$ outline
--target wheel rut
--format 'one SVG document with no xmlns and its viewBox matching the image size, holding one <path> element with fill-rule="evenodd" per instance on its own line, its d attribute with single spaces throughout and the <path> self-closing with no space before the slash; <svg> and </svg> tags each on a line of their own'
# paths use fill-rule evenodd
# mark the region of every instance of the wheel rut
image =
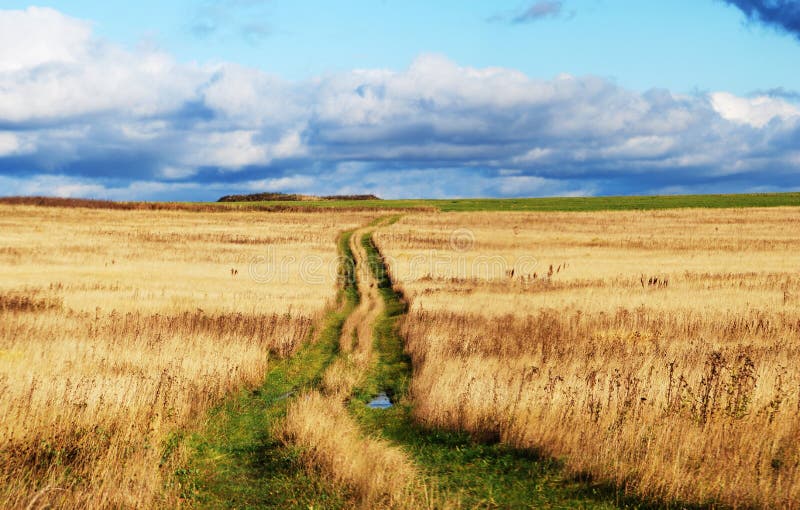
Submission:
<svg viewBox="0 0 800 510">
<path fill-rule="evenodd" d="M 340 306 L 329 314 L 317 338 L 292 358 L 271 369 L 261 390 L 233 400 L 211 419 L 206 431 L 193 440 L 195 459 L 175 481 L 185 486 L 189 505 L 207 508 L 564 508 L 618 508 L 620 497 L 615 488 L 602 488 L 564 478 L 555 461 L 497 444 L 484 444 L 459 431 L 430 430 L 414 421 L 408 388 L 413 370 L 396 323 L 406 312 L 406 303 L 392 285 L 384 259 L 373 239 L 373 232 L 396 221 L 400 216 L 383 217 L 362 228 L 341 234 L 338 250 L 342 256 Z M 368 406 L 375 397 L 385 395 L 392 405 Z M 626 508 L 640 507 L 635 501 Z"/>
<path fill-rule="evenodd" d="M 377 321 L 385 314 L 386 307 L 376 277 L 384 269 L 370 266 L 376 261 L 368 252 L 373 230 L 391 220 L 387 218 L 354 232 L 349 244 L 353 259 L 359 299 L 359 304 L 345 322 L 339 340 L 339 354 L 326 370 L 320 387 L 299 396 L 290 406 L 278 436 L 287 443 L 299 447 L 307 469 L 317 472 L 349 493 L 359 507 L 420 508 L 421 478 L 418 469 L 411 457 L 401 448 L 388 440 L 364 433 L 358 422 L 349 409 L 357 388 L 364 386 L 378 360 L 374 348 L 374 333 Z"/>
</svg>

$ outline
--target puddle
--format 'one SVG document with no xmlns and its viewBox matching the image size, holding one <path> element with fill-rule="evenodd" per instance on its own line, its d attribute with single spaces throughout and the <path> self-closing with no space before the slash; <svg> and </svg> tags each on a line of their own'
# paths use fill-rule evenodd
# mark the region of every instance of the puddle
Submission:
<svg viewBox="0 0 800 510">
<path fill-rule="evenodd" d="M 295 394 L 295 391 L 290 391 L 279 396 L 275 399 L 276 403 L 278 401 L 284 400 Z"/>
<path fill-rule="evenodd" d="M 393 405 L 389 397 L 385 392 L 381 392 L 367 404 L 369 408 L 380 409 L 385 409 L 391 407 Z"/>
</svg>

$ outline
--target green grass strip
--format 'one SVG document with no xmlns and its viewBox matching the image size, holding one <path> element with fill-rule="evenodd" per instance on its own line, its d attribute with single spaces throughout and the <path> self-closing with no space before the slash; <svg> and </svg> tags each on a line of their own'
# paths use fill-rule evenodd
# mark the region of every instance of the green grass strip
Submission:
<svg viewBox="0 0 800 510">
<path fill-rule="evenodd" d="M 558 211 L 567 212 L 633 210 L 655 210 L 685 208 L 740 208 L 759 207 L 800 206 L 800 192 L 783 193 L 688 195 L 626 196 L 523 198 L 501 199 L 480 198 L 470 199 L 418 199 L 396 200 L 335 200 L 294 202 L 290 201 L 246 202 L 217 204 L 221 207 L 284 206 L 290 207 L 334 209 L 401 209 L 430 208 L 446 212 L 505 211 Z"/>
</svg>

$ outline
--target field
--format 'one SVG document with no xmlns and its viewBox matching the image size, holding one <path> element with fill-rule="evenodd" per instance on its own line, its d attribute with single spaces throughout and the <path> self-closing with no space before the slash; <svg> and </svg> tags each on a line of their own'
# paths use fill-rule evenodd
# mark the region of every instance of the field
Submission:
<svg viewBox="0 0 800 510">
<path fill-rule="evenodd" d="M 274 214 L 256 217 L 242 213 L 215 214 L 174 211 L 121 211 L 1 206 L 0 211 L 0 415 L 4 416 L 0 433 L 0 498 L 3 507 L 151 507 L 166 504 L 162 493 L 174 467 L 181 463 L 178 433 L 238 388 L 260 385 L 271 360 L 292 355 L 306 339 L 336 294 L 336 275 L 324 270 L 336 263 L 336 233 L 369 220 L 357 214 Z M 298 252 L 318 263 L 303 276 Z M 265 257 L 287 263 L 272 272 Z"/>
<path fill-rule="evenodd" d="M 796 194 L 773 195 L 492 201 L 381 201 L 382 210 L 346 203 L 295 210 L 225 205 L 66 203 L 0 205 L 0 480 L 0 508 L 632 508 L 669 507 L 800 508 L 800 251 Z M 365 405 L 383 393 L 393 406 L 377 410 Z"/>
<path fill-rule="evenodd" d="M 387 259 L 391 276 L 412 305 L 401 330 L 415 368 L 411 391 L 415 418 L 429 427 L 464 429 L 485 440 L 496 440 L 563 459 L 570 472 L 610 482 L 649 500 L 737 506 L 800 507 L 800 372 L 795 361 L 800 353 L 800 233 L 795 208 L 596 213 L 510 213 L 436 214 L 409 216 L 375 237 Z"/>
</svg>

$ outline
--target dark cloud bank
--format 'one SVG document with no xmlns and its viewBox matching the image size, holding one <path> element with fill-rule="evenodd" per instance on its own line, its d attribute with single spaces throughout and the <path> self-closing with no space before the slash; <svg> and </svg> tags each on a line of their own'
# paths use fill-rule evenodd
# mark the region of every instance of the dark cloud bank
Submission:
<svg viewBox="0 0 800 510">
<path fill-rule="evenodd" d="M 771 27 L 785 31 L 800 39 L 800 3 L 796 0 L 722 0 L 724 2 L 737 7 L 752 21 L 759 22 Z"/>
</svg>

